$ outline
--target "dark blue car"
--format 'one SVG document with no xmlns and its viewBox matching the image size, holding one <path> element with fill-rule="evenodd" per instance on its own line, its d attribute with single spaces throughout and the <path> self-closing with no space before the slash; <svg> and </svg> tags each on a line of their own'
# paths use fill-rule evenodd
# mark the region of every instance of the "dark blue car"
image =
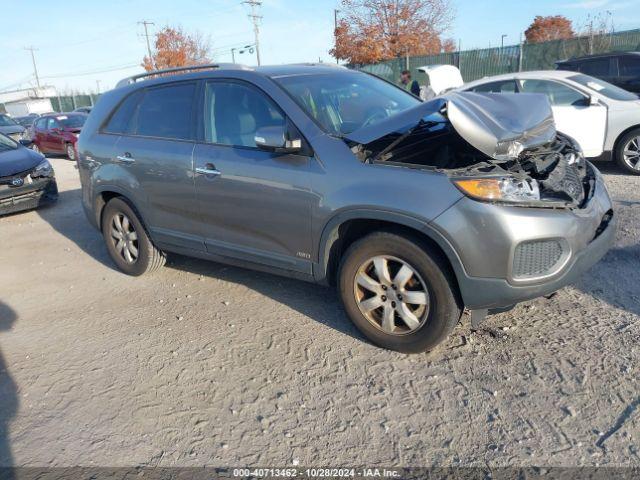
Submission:
<svg viewBox="0 0 640 480">
<path fill-rule="evenodd" d="M 0 215 L 31 209 L 55 202 L 58 196 L 58 191 L 53 168 L 46 158 L 25 146 L 29 142 L 25 140 L 18 142 L 0 133 Z"/>
</svg>

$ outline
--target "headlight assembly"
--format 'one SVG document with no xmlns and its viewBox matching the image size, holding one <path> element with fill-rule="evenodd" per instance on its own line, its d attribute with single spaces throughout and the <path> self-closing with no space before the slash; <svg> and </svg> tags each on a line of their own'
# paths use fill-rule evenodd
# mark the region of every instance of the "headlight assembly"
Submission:
<svg viewBox="0 0 640 480">
<path fill-rule="evenodd" d="M 31 177 L 35 178 L 44 177 L 51 177 L 55 174 L 52 167 L 48 160 L 44 159 L 41 163 L 39 163 L 36 167 L 31 173 Z"/>
<path fill-rule="evenodd" d="M 466 195 L 477 200 L 516 203 L 523 203 L 540 201 L 540 195 L 538 183 L 532 179 L 520 179 L 509 176 L 502 177 L 477 178 L 467 179 L 457 179 L 453 180 L 454 184 Z"/>
</svg>

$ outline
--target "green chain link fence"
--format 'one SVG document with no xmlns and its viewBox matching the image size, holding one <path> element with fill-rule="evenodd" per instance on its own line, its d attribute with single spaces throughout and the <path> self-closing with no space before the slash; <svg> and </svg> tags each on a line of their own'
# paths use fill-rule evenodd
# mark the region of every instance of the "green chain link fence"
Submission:
<svg viewBox="0 0 640 480">
<path fill-rule="evenodd" d="M 542 70 L 555 69 L 555 62 L 572 57 L 615 51 L 629 51 L 640 50 L 640 29 L 636 29 L 603 35 L 583 36 L 570 39 L 518 45 L 464 51 L 425 56 L 413 56 L 408 58 L 397 58 L 374 64 L 356 67 L 374 74 L 393 82 L 397 82 L 401 71 L 407 68 L 412 71 L 413 77 L 421 83 L 426 83 L 426 76 L 416 71 L 419 66 L 448 64 L 457 66 L 466 82 L 489 76 L 519 71 Z"/>
</svg>

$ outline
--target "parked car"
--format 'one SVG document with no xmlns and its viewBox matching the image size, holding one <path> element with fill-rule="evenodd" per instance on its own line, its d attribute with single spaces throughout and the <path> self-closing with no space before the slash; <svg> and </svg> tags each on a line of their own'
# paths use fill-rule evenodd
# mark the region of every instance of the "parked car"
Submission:
<svg viewBox="0 0 640 480">
<path fill-rule="evenodd" d="M 558 69 L 578 72 L 601 79 L 626 90 L 640 94 L 640 52 L 610 52 L 610 53 L 586 56 L 555 62 Z"/>
<path fill-rule="evenodd" d="M 58 113 L 60 114 L 45 115 L 37 119 L 33 126 L 31 131 L 32 147 L 35 151 L 47 154 L 65 154 L 71 160 L 76 160 L 76 144 L 78 137 L 87 118 L 87 115 L 82 113 Z"/>
<path fill-rule="evenodd" d="M 92 108 L 93 107 L 87 106 L 83 106 L 85 107 L 79 107 L 75 109 L 74 108 L 74 112 L 77 112 L 89 114 L 91 112 Z"/>
<path fill-rule="evenodd" d="M 378 345 L 405 352 L 425 351 L 443 341 L 459 321 L 464 306 L 471 310 L 474 325 L 488 313 L 502 311 L 519 302 L 550 293 L 571 282 L 601 258 L 614 240 L 615 220 L 605 184 L 596 167 L 585 161 L 575 141 L 556 132 L 549 103 L 541 96 L 452 93 L 425 103 L 403 90 L 372 75 L 336 67 L 301 65 L 269 67 L 211 66 L 146 73 L 123 80 L 116 89 L 103 94 L 86 123 L 77 147 L 83 206 L 90 222 L 101 230 L 112 261 L 126 274 L 139 275 L 158 269 L 169 251 L 337 286 L 347 314 L 364 335 Z"/>
<path fill-rule="evenodd" d="M 13 119 L 7 115 L 3 114 L 0 114 L 0 134 L 4 134 L 17 141 L 23 138 L 25 132 L 25 128 L 18 123 Z"/>
<path fill-rule="evenodd" d="M 586 157 L 599 160 L 614 160 L 625 172 L 640 176 L 640 100 L 636 95 L 606 82 L 584 74 L 566 71 L 533 71 L 515 73 L 488 77 L 465 84 L 462 91 L 509 93 L 541 93 L 547 96 L 551 104 L 557 129 L 575 139 L 581 147 Z"/>
<path fill-rule="evenodd" d="M 49 161 L 40 154 L 26 147 L 31 143 L 27 140 L 16 141 L 5 135 L 0 134 L 0 215 L 2 215 L 35 208 L 55 202 L 58 196 L 57 186 L 53 169 Z"/>
</svg>

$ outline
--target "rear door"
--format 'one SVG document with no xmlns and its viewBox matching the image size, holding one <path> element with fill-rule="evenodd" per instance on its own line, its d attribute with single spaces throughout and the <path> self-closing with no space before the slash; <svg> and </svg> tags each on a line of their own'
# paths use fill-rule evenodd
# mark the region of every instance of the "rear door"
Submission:
<svg viewBox="0 0 640 480">
<path fill-rule="evenodd" d="M 55 152 L 59 153 L 64 152 L 64 140 L 60 132 L 60 130 L 62 127 L 55 117 L 49 117 L 47 120 L 45 135 L 45 140 L 46 150 L 50 152 Z"/>
<path fill-rule="evenodd" d="M 589 97 L 583 93 L 575 89 L 557 81 L 538 79 L 520 79 L 520 91 L 524 93 L 541 93 L 547 96 L 551 105 L 557 130 L 570 136 L 579 143 L 587 157 L 596 157 L 602 154 L 606 132 L 607 116 L 607 109 L 603 104 L 591 105 Z"/>
<path fill-rule="evenodd" d="M 229 80 L 212 80 L 205 83 L 202 103 L 203 125 L 202 141 L 197 144 L 195 150 L 196 191 L 201 222 L 201 230 L 207 249 L 210 253 L 292 271 L 311 273 L 311 207 L 312 197 L 309 172 L 312 159 L 308 154 L 284 154 L 265 151 L 257 148 L 254 138 L 257 128 L 290 124 L 284 112 L 261 90 L 249 83 Z"/>
<path fill-rule="evenodd" d="M 179 82 L 150 88 L 135 93 L 121 104 L 122 114 L 118 110 L 109 122 L 114 122 L 114 130 L 125 130 L 115 145 L 114 162 L 136 181 L 128 187 L 136 190 L 140 198 L 143 217 L 154 239 L 161 243 L 189 249 L 203 250 L 202 238 L 197 235 L 197 212 L 193 178 L 194 120 L 194 105 L 198 84 L 194 82 Z"/>
</svg>

